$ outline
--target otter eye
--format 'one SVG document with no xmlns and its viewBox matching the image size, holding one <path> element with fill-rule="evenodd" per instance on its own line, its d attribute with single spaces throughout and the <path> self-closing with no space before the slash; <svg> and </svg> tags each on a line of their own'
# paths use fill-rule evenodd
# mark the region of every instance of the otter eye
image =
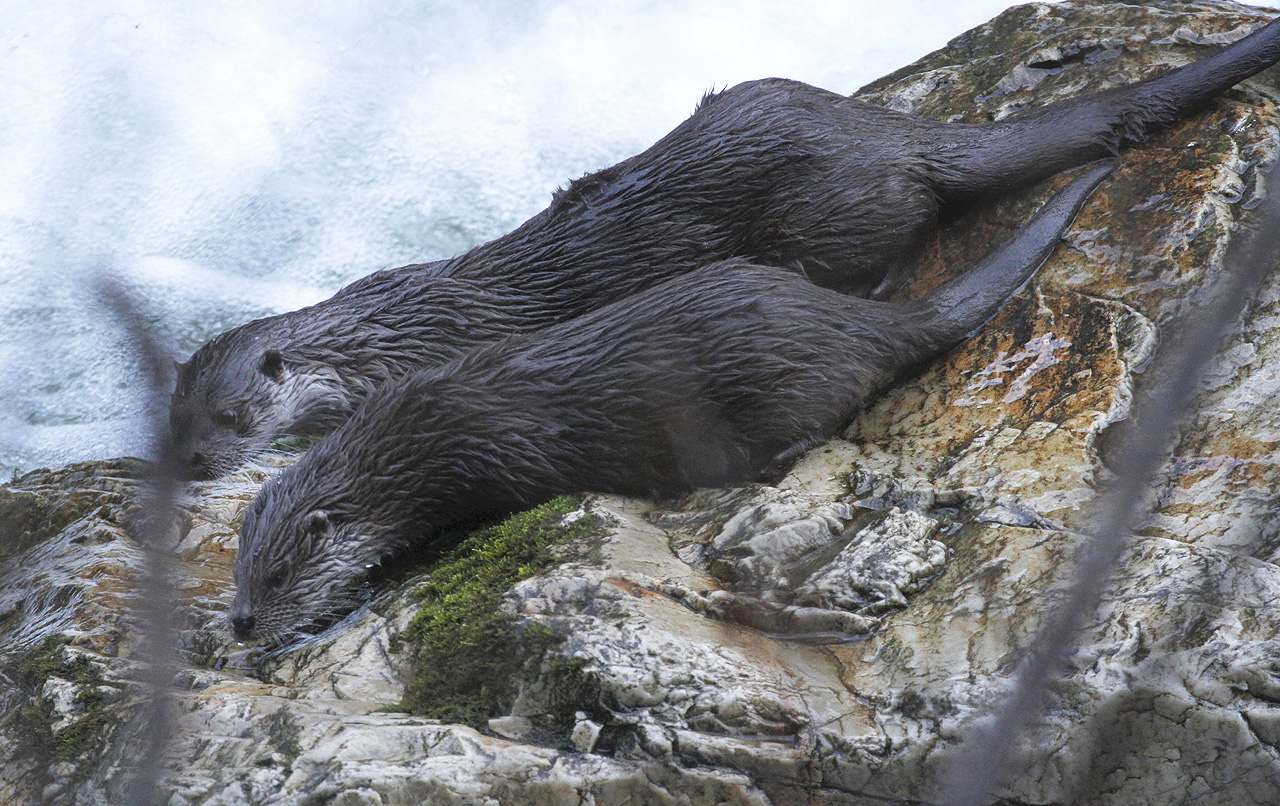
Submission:
<svg viewBox="0 0 1280 806">
<path fill-rule="evenodd" d="M 279 587 L 284 583 L 286 574 L 284 570 L 280 569 L 273 572 L 269 575 L 265 581 L 265 586 L 269 588 L 274 588 Z"/>
<path fill-rule="evenodd" d="M 224 409 L 213 415 L 213 420 L 216 425 L 227 428 L 232 428 L 236 427 L 239 421 L 239 415 L 234 409 Z"/>
</svg>

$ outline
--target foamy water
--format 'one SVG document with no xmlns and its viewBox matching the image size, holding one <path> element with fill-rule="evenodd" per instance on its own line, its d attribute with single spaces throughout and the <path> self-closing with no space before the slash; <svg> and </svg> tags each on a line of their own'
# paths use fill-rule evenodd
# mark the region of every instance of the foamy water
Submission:
<svg viewBox="0 0 1280 806">
<path fill-rule="evenodd" d="M 997 14 L 1008 2 L 919 0 L 896 3 L 747 0 L 692 3 L 665 0 L 302 3 L 64 2 L 9 2 L 0 23 L 0 415 L 0 468 L 6 470 L 147 451 L 138 364 L 114 325 L 98 311 L 89 289 L 94 272 L 111 271 L 139 296 L 161 337 L 179 360 L 213 334 L 243 321 L 321 300 L 346 282 L 379 268 L 452 255 L 509 230 L 545 206 L 557 185 L 642 150 L 688 115 L 704 90 L 764 76 L 787 76 L 847 94 Z"/>
</svg>

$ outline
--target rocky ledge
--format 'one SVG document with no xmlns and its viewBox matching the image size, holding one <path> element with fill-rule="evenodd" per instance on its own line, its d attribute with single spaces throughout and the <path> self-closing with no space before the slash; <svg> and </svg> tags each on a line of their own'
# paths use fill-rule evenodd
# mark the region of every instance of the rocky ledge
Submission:
<svg viewBox="0 0 1280 806">
<path fill-rule="evenodd" d="M 171 804 L 712 804 L 913 804 L 929 799 L 965 737 L 985 721 L 1066 580 L 1096 492 L 1148 359 L 1224 268 L 1227 247 L 1249 220 L 1280 146 L 1279 86 L 1274 70 L 1235 89 L 1216 106 L 1124 156 L 1121 170 L 1091 201 L 1034 285 L 967 344 L 890 391 L 836 438 L 808 454 L 781 483 L 653 502 L 604 497 L 564 499 L 476 534 L 437 562 L 392 574 L 351 617 L 302 645 L 271 653 L 234 644 L 224 630 L 238 517 L 265 472 L 194 486 L 184 500 L 171 571 L 184 665 L 175 679 L 165 764 Z M 1015 776 L 997 791 L 1004 804 L 1280 803 L 1280 533 L 1275 518 L 1280 411 L 1270 403 L 1280 383 L 1280 278 L 1267 284 L 1232 333 L 1152 494 L 1154 507 L 1052 694 L 1046 719 L 1019 747 Z M 134 615 L 133 581 L 142 556 L 125 529 L 142 467 L 121 459 L 28 474 L 0 489 L 0 673 L 0 802 L 115 803 L 140 760 L 139 679 L 149 654 Z M 1253 9 L 1208 0 L 1140 5 L 1075 3 L 1021 5 L 859 93 L 868 100 L 937 119 L 976 121 L 1148 76 L 1241 37 L 1265 19 Z M 1061 181 L 946 222 L 926 252 L 915 293 L 962 268 L 1025 220 Z"/>
</svg>

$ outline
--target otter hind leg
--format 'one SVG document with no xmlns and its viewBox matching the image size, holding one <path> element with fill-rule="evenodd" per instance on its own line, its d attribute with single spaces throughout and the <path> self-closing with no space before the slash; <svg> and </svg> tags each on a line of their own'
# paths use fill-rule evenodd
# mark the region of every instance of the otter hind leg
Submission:
<svg viewBox="0 0 1280 806">
<path fill-rule="evenodd" d="M 752 251 L 763 263 L 797 268 L 818 285 L 861 297 L 885 298 L 898 289 L 911 275 L 938 216 L 937 198 L 927 184 L 912 173 L 886 164 L 872 165 L 851 162 L 837 165 L 794 186 L 802 188 L 797 198 L 785 193 L 773 203 L 763 218 L 765 233 L 782 233 L 785 237 L 761 240 Z"/>
</svg>

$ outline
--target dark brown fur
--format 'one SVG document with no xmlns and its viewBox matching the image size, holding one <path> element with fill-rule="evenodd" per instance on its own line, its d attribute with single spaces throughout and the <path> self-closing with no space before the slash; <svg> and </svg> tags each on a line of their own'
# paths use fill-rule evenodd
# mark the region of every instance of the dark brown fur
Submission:
<svg viewBox="0 0 1280 806">
<path fill-rule="evenodd" d="M 382 558 L 424 544 L 438 527 L 527 507 L 563 492 L 585 490 L 665 497 L 697 487 L 744 483 L 782 466 L 841 426 L 867 398 L 905 369 L 951 348 L 991 316 L 1039 268 L 1084 200 L 1112 166 L 1093 167 L 1050 201 L 1020 233 L 966 275 L 911 303 L 895 304 L 854 298 L 815 286 L 796 272 L 735 261 L 713 264 L 574 320 L 477 349 L 454 362 L 402 376 L 375 391 L 346 423 L 263 487 L 245 517 L 236 564 L 237 599 L 231 615 L 236 632 L 283 640 L 340 609 L 351 581 Z"/>
<path fill-rule="evenodd" d="M 248 323 L 208 342 L 182 367 L 170 410 L 174 427 L 193 436 L 192 476 L 206 478 L 229 473 L 287 434 L 325 434 L 343 422 L 370 391 L 388 379 L 420 367 L 440 365 L 483 343 L 566 320 L 719 260 L 734 257 L 800 270 L 819 284 L 860 295 L 882 296 L 903 282 L 942 206 L 1023 188 L 1061 170 L 1112 154 L 1187 115 L 1233 84 L 1280 60 L 1280 28 L 1274 23 L 1214 55 L 1151 80 L 1032 110 L 989 125 L 945 124 L 916 118 L 792 81 L 773 79 L 749 82 L 707 97 L 693 116 L 647 151 L 573 183 L 544 210 L 512 233 L 451 260 L 378 272 L 310 308 Z"/>
</svg>

